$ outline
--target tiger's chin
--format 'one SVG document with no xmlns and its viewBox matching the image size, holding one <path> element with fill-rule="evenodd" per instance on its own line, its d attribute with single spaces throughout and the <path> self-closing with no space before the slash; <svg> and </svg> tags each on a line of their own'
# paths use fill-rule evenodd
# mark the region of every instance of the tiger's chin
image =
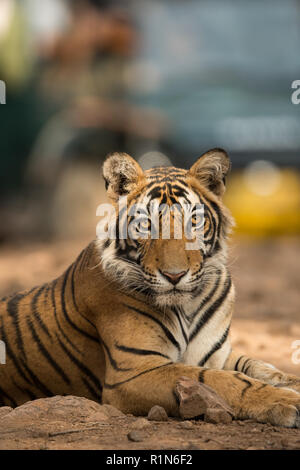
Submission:
<svg viewBox="0 0 300 470">
<path fill-rule="evenodd" d="M 153 298 L 153 299 L 155 303 L 159 308 L 174 307 L 180 307 L 185 305 L 192 300 L 192 294 L 189 292 L 177 290 L 173 290 L 167 292 L 156 294 Z"/>
</svg>

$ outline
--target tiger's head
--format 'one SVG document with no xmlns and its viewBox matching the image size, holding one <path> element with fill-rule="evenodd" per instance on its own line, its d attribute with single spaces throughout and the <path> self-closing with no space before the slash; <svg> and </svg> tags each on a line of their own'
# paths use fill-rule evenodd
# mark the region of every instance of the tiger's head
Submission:
<svg viewBox="0 0 300 470">
<path fill-rule="evenodd" d="M 106 275 L 114 280 L 126 291 L 136 291 L 147 295 L 158 307 L 181 306 L 198 295 L 207 281 L 220 266 L 226 262 L 226 239 L 233 222 L 229 212 L 222 203 L 222 197 L 225 190 L 225 179 L 230 167 L 230 161 L 225 151 L 221 149 L 213 149 L 203 155 L 187 170 L 170 167 L 157 167 L 144 172 L 137 162 L 127 154 L 114 153 L 108 156 L 102 168 L 108 195 L 115 209 L 109 224 L 115 229 L 103 239 L 98 241 L 103 271 Z M 196 245 L 186 244 L 196 242 L 197 232 L 202 234 Z M 190 230 L 187 235 L 185 228 L 188 222 Z M 167 222 L 171 227 L 164 232 Z"/>
</svg>

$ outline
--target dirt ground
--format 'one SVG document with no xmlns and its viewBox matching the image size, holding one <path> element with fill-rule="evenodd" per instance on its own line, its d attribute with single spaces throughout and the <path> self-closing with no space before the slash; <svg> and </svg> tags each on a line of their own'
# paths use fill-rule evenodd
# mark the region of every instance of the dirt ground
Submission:
<svg viewBox="0 0 300 470">
<path fill-rule="evenodd" d="M 12 412 L 4 417 L 0 414 L 0 449 L 43 449 L 216 449 L 300 449 L 300 430 L 280 428 L 248 421 L 235 421 L 230 424 L 213 424 L 193 420 L 189 422 L 171 419 L 167 422 L 149 422 L 138 429 L 137 441 L 131 441 L 127 434 L 135 428 L 137 419 L 132 416 L 110 416 L 105 420 L 90 420 L 88 425 L 78 418 L 54 420 L 46 414 L 42 420 L 30 417 L 29 422 L 19 418 L 8 426 L 5 421 Z M 300 303 L 300 240 L 295 238 L 287 238 L 256 241 L 236 237 L 231 244 L 230 253 L 230 265 L 237 292 L 235 315 L 232 326 L 232 341 L 235 348 L 242 353 L 267 361 L 286 371 L 300 375 L 300 364 L 293 364 L 292 356 L 295 351 L 292 347 L 293 342 L 300 339 L 299 307 Z M 60 274 L 77 255 L 88 240 L 37 244 L 3 245 L 0 250 L 0 296 L 41 283 Z"/>
</svg>

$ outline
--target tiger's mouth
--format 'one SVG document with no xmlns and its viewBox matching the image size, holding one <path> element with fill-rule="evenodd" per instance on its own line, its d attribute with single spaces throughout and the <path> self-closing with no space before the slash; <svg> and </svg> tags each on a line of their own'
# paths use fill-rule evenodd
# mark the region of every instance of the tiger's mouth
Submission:
<svg viewBox="0 0 300 470">
<path fill-rule="evenodd" d="M 172 286 L 168 286 L 163 284 L 152 282 L 146 279 L 145 280 L 145 284 L 147 285 L 147 289 L 153 293 L 153 295 L 186 295 L 193 294 L 201 288 L 201 285 L 204 278 L 204 270 L 194 279 L 192 279 L 188 282 L 184 284 L 177 284 Z"/>
<path fill-rule="evenodd" d="M 182 294 L 180 295 L 188 294 L 192 292 L 192 289 L 188 289 L 180 288 L 174 286 L 174 287 L 162 292 L 158 292 L 158 294 L 165 295 L 173 295 Z"/>
<path fill-rule="evenodd" d="M 193 292 L 194 288 L 193 287 L 179 286 L 170 287 L 151 285 L 151 283 L 148 287 L 149 291 L 150 289 L 154 295 L 170 295 L 183 294 L 187 294 Z"/>
<path fill-rule="evenodd" d="M 147 290 L 151 297 L 154 303 L 158 306 L 163 308 L 167 306 L 180 306 L 184 305 L 191 300 L 194 296 L 195 287 L 183 287 L 176 286 L 165 289 L 164 287 L 158 288 L 154 286 L 148 286 Z"/>
</svg>

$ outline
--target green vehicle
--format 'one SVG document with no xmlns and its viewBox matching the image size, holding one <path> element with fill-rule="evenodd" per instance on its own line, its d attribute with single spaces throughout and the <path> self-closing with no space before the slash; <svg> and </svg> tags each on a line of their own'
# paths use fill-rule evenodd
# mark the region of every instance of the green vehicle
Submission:
<svg viewBox="0 0 300 470">
<path fill-rule="evenodd" d="M 175 0 L 153 1 L 142 0 L 136 3 L 136 13 L 143 36 L 139 59 L 135 64 L 139 73 L 132 96 L 135 102 L 158 109 L 169 119 L 169 131 L 163 144 L 165 152 L 177 163 L 188 165 L 196 155 L 212 147 L 223 147 L 229 151 L 235 166 L 244 166 L 251 161 L 258 159 L 270 160 L 280 165 L 300 165 L 300 106 L 292 103 L 292 82 L 300 78 L 300 2 L 296 0 L 243 0 L 238 2 L 234 0 Z"/>
</svg>

